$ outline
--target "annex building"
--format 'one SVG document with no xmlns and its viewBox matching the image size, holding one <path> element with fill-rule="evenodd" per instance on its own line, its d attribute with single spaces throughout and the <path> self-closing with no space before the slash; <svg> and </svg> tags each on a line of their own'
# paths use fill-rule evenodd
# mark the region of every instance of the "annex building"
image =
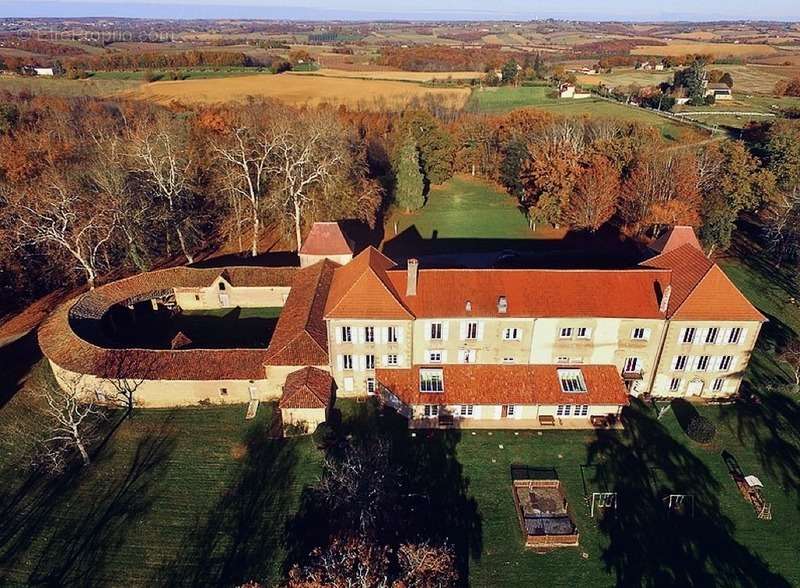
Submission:
<svg viewBox="0 0 800 588">
<path fill-rule="evenodd" d="M 39 329 L 40 344 L 61 383 L 81 376 L 98 396 L 135 388 L 136 403 L 151 407 L 275 399 L 297 419 L 321 422 L 337 396 L 378 395 L 418 427 L 437 426 L 529 428 L 547 426 L 574 428 L 613 425 L 630 395 L 724 397 L 737 393 L 764 317 L 702 251 L 691 227 L 676 227 L 651 245 L 653 255 L 636 267 L 614 270 L 493 269 L 430 269 L 411 258 L 403 268 L 371 246 L 354 256 L 352 246 L 335 223 L 317 223 L 300 251 L 301 268 L 235 267 L 207 269 L 177 268 L 147 273 L 104 285 L 61 306 Z M 120 345 L 120 316 L 139 309 L 175 314 L 266 307 L 277 309 L 268 342 L 243 348 L 207 348 L 182 331 L 159 349 Z"/>
</svg>

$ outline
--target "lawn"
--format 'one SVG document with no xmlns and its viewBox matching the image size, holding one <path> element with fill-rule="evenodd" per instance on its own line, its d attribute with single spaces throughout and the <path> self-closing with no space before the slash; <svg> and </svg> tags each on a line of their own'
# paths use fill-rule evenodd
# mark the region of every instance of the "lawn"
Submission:
<svg viewBox="0 0 800 588">
<path fill-rule="evenodd" d="M 473 91 L 466 108 L 476 112 L 499 113 L 525 107 L 532 107 L 567 116 L 585 116 L 603 118 L 612 118 L 654 126 L 659 129 L 663 137 L 669 140 L 679 140 L 687 127 L 666 119 L 646 110 L 615 103 L 597 98 L 571 99 L 563 99 L 547 96 L 553 92 L 552 88 L 545 86 L 517 87 L 507 87 L 479 89 Z"/>
<path fill-rule="evenodd" d="M 0 585 L 117 585 L 140 586 L 167 585 L 235 585 L 252 578 L 279 579 L 285 559 L 284 526 L 296 507 L 302 488 L 313 481 L 319 470 L 320 456 L 309 438 L 287 441 L 268 438 L 273 406 L 262 403 L 255 421 L 244 421 L 245 406 L 138 411 L 132 420 L 122 422 L 96 457 L 91 467 L 69 473 L 54 482 L 28 476 L 14 468 L 18 447 L 6 436 L 0 444 L 0 517 Z M 14 421 L 36 426 L 26 419 L 26 394 L 24 389 L 0 411 L 0 428 Z M 40 378 L 44 368 L 41 362 L 33 375 Z"/>
</svg>

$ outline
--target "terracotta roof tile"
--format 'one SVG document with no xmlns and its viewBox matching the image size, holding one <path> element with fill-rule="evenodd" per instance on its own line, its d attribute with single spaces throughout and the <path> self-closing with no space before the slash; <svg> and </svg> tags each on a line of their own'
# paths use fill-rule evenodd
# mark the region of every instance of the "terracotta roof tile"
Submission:
<svg viewBox="0 0 800 588">
<path fill-rule="evenodd" d="M 670 272 L 661 270 L 540 270 L 509 269 L 419 269 L 417 295 L 406 297 L 407 270 L 395 270 L 386 272 L 396 291 L 403 293 L 400 298 L 416 317 L 490 317 L 499 316 L 522 317 L 615 317 L 660 318 L 664 316 L 659 310 L 660 294 L 669 282 Z M 498 312 L 498 299 L 505 295 L 508 305 L 506 314 Z M 471 303 L 471 311 L 466 310 L 466 301 Z"/>
<path fill-rule="evenodd" d="M 300 249 L 299 254 L 322 255 L 338 255 L 353 254 L 352 248 L 345 237 L 338 222 L 315 222 Z"/>
<path fill-rule="evenodd" d="M 649 245 L 650 249 L 659 253 L 667 253 L 684 245 L 688 244 L 702 252 L 702 248 L 696 236 L 694 229 L 690 226 L 674 226 Z"/>
<path fill-rule="evenodd" d="M 617 368 L 612 365 L 589 365 L 573 366 L 565 369 L 580 369 L 588 390 L 584 393 L 567 393 L 562 391 L 558 376 L 559 365 L 481 365 L 475 364 L 434 366 L 443 370 L 444 391 L 440 393 L 424 393 L 419 391 L 419 371 L 426 366 L 414 366 L 409 369 L 396 369 L 380 368 L 376 370 L 376 379 L 408 405 L 434 404 L 475 404 L 482 405 L 523 404 L 534 405 L 582 404 L 595 405 L 600 404 L 623 405 L 628 403 L 628 395 Z"/>
<path fill-rule="evenodd" d="M 414 317 L 403 305 L 397 292 L 387 276 L 387 270 L 395 265 L 393 261 L 372 247 L 368 247 L 350 262 L 335 271 L 325 311 L 325 318 L 346 318 L 409 319 Z"/>
<path fill-rule="evenodd" d="M 329 408 L 333 395 L 333 379 L 329 373 L 314 367 L 306 367 L 289 374 L 286 378 L 279 404 L 279 408 Z"/>
</svg>

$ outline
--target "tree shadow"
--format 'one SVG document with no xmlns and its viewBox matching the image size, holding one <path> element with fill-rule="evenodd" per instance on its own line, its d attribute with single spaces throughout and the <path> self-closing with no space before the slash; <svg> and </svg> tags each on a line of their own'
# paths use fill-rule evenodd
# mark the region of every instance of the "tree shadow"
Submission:
<svg viewBox="0 0 800 588">
<path fill-rule="evenodd" d="M 80 585 L 87 586 L 106 585 L 109 579 L 105 570 L 105 557 L 123 544 L 127 535 L 132 532 L 134 521 L 148 511 L 157 498 L 157 487 L 168 458 L 176 446 L 170 417 L 139 439 L 124 475 L 116 475 L 107 483 L 105 467 L 112 455 L 111 448 L 96 452 L 94 463 L 88 468 L 72 467 L 56 479 L 37 474 L 29 475 L 8 502 L 3 501 L 3 529 L 0 535 L 0 566 L 7 570 L 22 558 L 33 559 L 27 583 L 57 586 Z M 31 543 L 43 534 L 48 536 L 43 546 L 31 553 Z"/>
<path fill-rule="evenodd" d="M 275 577 L 281 570 L 285 554 L 282 532 L 284 528 L 285 515 L 293 510 L 292 490 L 298 461 L 296 440 L 270 438 L 271 422 L 264 420 L 256 423 L 248 431 L 245 442 L 247 450 L 238 477 L 209 512 L 199 515 L 192 530 L 183 538 L 183 548 L 177 558 L 159 571 L 151 584 L 166 586 L 225 586 L 238 585 L 250 580 Z"/>
<path fill-rule="evenodd" d="M 454 547 L 460 577 L 465 585 L 468 581 L 470 559 L 479 559 L 482 551 L 482 520 L 476 500 L 470 495 L 470 482 L 456 456 L 456 450 L 461 437 L 460 431 L 419 431 L 412 437 L 405 419 L 393 410 L 368 402 L 356 406 L 355 410 L 342 417 L 337 433 L 342 442 L 331 446 L 328 450 L 331 456 L 353 442 L 366 444 L 384 442 L 389 446 L 389 463 L 396 467 L 402 480 L 398 508 L 380 521 L 376 535 L 392 548 L 408 542 L 430 541 L 433 545 L 446 543 Z M 286 567 L 302 562 L 311 550 L 322 545 L 336 532 L 312 488 L 306 488 L 297 514 L 287 525 L 287 535 L 291 544 Z"/>
<path fill-rule="evenodd" d="M 40 360 L 42 355 L 38 346 L 36 330 L 34 330 L 23 337 L 7 345 L 0 348 L 0 410 L 4 407 L 19 390 L 34 364 Z"/>
<path fill-rule="evenodd" d="M 610 482 L 611 490 L 617 492 L 618 508 L 605 512 L 598 525 L 600 531 L 608 539 L 601 556 L 606 570 L 615 574 L 617 586 L 701 586 L 789 587 L 789 583 L 781 576 L 771 571 L 767 563 L 733 538 L 733 522 L 721 513 L 719 501 L 720 484 L 703 462 L 670 435 L 669 431 L 651 415 L 643 404 L 636 401 L 623 412 L 625 427 L 623 431 L 598 431 L 588 450 L 589 460 L 601 472 L 596 475 Z M 669 508 L 669 495 L 690 495 L 681 508 Z"/>
<path fill-rule="evenodd" d="M 671 406 L 677 421 L 684 433 L 686 433 L 689 425 L 699 414 L 697 408 L 692 404 L 683 398 L 676 398 L 671 401 Z"/>
</svg>

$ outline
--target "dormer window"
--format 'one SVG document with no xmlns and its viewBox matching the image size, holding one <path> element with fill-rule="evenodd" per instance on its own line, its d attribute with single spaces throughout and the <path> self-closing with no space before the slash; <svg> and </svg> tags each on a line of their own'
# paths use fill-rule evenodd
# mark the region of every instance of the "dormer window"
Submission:
<svg viewBox="0 0 800 588">
<path fill-rule="evenodd" d="M 562 392 L 569 393 L 582 393 L 587 391 L 586 384 L 582 373 L 580 369 L 558 369 L 558 375 Z"/>
<path fill-rule="evenodd" d="M 419 373 L 420 379 L 420 392 L 437 393 L 443 392 L 443 371 L 440 369 L 421 369 Z"/>
<path fill-rule="evenodd" d="M 503 314 L 507 313 L 508 307 L 507 298 L 504 296 L 500 296 L 498 300 L 497 306 L 498 312 Z"/>
<path fill-rule="evenodd" d="M 220 291 L 224 291 L 226 290 L 226 286 L 224 282 L 220 281 L 218 285 L 218 287 Z"/>
<path fill-rule="evenodd" d="M 466 313 L 467 312 L 471 312 L 472 310 L 472 306 L 471 301 L 466 301 L 465 306 Z"/>
</svg>

